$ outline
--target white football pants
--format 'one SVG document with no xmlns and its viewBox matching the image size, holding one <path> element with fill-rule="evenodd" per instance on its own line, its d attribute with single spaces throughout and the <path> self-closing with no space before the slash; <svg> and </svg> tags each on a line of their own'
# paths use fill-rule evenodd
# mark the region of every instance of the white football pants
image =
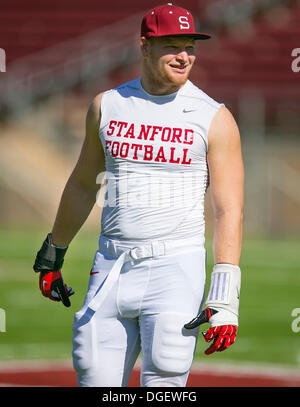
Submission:
<svg viewBox="0 0 300 407">
<path fill-rule="evenodd" d="M 192 362 L 199 329 L 187 330 L 182 326 L 195 317 L 202 307 L 205 289 L 205 262 L 206 253 L 203 243 L 196 239 L 178 241 L 134 242 L 112 240 L 101 236 L 99 242 L 99 249 L 96 253 L 87 291 L 83 306 L 74 316 L 73 335 L 73 363 L 77 376 L 79 386 L 106 387 L 114 387 L 127 386 L 130 374 L 140 352 L 142 350 L 141 387 L 158 387 L 162 386 L 185 387 Z"/>
</svg>

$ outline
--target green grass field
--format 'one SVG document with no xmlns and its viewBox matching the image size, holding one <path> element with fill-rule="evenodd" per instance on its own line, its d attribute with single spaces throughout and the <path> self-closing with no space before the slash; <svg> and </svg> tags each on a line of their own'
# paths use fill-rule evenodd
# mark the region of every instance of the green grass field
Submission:
<svg viewBox="0 0 300 407">
<path fill-rule="evenodd" d="M 4 309 L 6 314 L 6 332 L 0 332 L 0 360 L 31 359 L 71 359 L 71 346 L 73 313 L 80 309 L 89 279 L 89 272 L 97 245 L 97 232 L 81 231 L 73 241 L 67 254 L 64 269 L 64 279 L 77 293 L 71 298 L 72 306 L 68 309 L 41 296 L 38 286 L 38 275 L 33 272 L 32 266 L 36 253 L 45 237 L 46 231 L 9 231 L 0 231 L 0 308 Z M 242 274 L 242 282 L 240 312 L 240 324 L 236 344 L 224 352 L 214 354 L 208 357 L 202 354 L 207 345 L 199 336 L 195 360 L 205 360 L 205 362 L 246 362 L 281 365 L 288 367 L 296 367 L 300 365 L 300 333 L 293 332 L 291 326 L 293 319 L 291 313 L 294 308 L 300 308 L 300 259 L 298 242 L 286 241 L 249 240 L 244 242 L 241 264 Z M 208 240 L 206 247 L 208 251 L 208 270 L 211 271 L 212 261 L 211 244 Z"/>
</svg>

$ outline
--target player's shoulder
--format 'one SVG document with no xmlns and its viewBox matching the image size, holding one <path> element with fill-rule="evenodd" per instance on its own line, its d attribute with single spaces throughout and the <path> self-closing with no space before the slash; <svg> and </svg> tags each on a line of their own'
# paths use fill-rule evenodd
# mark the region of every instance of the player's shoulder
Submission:
<svg viewBox="0 0 300 407">
<path fill-rule="evenodd" d="M 120 92 L 127 90 L 129 91 L 133 89 L 139 89 L 139 78 L 127 82 L 120 85 L 116 87 L 105 90 L 97 94 L 93 99 L 90 106 L 97 107 L 95 108 L 100 107 L 102 99 L 106 96 L 112 94 Z"/>
<path fill-rule="evenodd" d="M 103 95 L 106 92 L 100 92 L 94 97 L 89 106 L 87 114 L 87 121 L 92 122 L 98 122 L 100 119 L 101 103 Z"/>
<path fill-rule="evenodd" d="M 133 94 L 134 92 L 138 92 L 140 89 L 140 78 L 138 78 L 133 80 L 123 83 L 116 87 L 110 89 L 104 92 L 103 93 L 104 98 L 105 97 L 110 95 L 129 96 Z"/>
<path fill-rule="evenodd" d="M 182 96 L 191 101 L 191 103 L 195 103 L 199 104 L 216 111 L 222 106 L 225 104 L 216 100 L 190 81 L 191 80 L 188 80 L 181 94 Z"/>
<path fill-rule="evenodd" d="M 116 95 L 128 97 L 134 92 L 132 91 L 138 91 L 140 87 L 139 84 L 139 78 L 129 81 L 118 86 L 113 88 L 108 89 L 98 93 L 93 99 L 90 104 L 88 111 L 88 119 L 100 121 L 101 111 L 107 103 L 113 103 L 114 101 L 113 97 Z M 112 99 L 109 97 L 112 96 Z"/>
<path fill-rule="evenodd" d="M 237 123 L 232 113 L 226 106 L 222 106 L 215 115 L 212 121 L 209 134 L 211 140 L 215 134 L 218 138 L 223 137 L 231 137 L 231 138 L 235 135 L 239 136 L 239 131 Z"/>
<path fill-rule="evenodd" d="M 140 78 L 137 78 L 122 84 L 112 90 L 118 91 L 123 89 L 127 89 L 130 90 L 134 89 L 138 90 L 140 87 Z"/>
<path fill-rule="evenodd" d="M 140 88 L 140 82 L 139 78 L 132 80 L 113 88 L 111 88 L 101 92 L 95 96 L 91 104 L 91 107 L 94 112 L 99 113 L 105 107 L 112 105 L 116 102 L 116 98 L 127 98 L 139 92 Z"/>
</svg>

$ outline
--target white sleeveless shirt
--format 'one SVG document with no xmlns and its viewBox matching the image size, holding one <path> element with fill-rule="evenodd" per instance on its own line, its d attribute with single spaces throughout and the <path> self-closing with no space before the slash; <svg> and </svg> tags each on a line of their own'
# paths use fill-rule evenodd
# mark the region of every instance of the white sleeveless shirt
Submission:
<svg viewBox="0 0 300 407">
<path fill-rule="evenodd" d="M 123 240 L 180 239 L 199 237 L 199 241 L 204 241 L 205 224 L 204 217 L 204 197 L 208 186 L 207 147 L 207 136 L 212 119 L 221 105 L 207 95 L 189 81 L 175 93 L 161 96 L 150 95 L 142 88 L 140 77 L 117 88 L 104 92 L 101 103 L 101 117 L 99 135 L 105 152 L 106 166 L 106 196 L 102 214 L 101 231 L 104 236 Z"/>
</svg>

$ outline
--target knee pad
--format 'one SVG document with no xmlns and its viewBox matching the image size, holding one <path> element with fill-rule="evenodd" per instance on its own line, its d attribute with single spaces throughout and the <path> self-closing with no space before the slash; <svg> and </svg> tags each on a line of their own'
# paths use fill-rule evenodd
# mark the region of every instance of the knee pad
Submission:
<svg viewBox="0 0 300 407">
<path fill-rule="evenodd" d="M 79 374 L 85 373 L 89 375 L 94 373 L 96 366 L 96 362 L 97 358 L 96 354 L 97 350 L 96 341 L 96 332 L 95 328 L 94 319 L 86 313 L 77 312 L 74 316 L 73 331 L 73 340 L 72 338 L 73 348 L 72 354 L 73 360 L 73 364 L 75 371 Z"/>
<path fill-rule="evenodd" d="M 154 329 L 152 348 L 152 362 L 156 368 L 164 372 L 175 374 L 182 374 L 186 372 L 190 369 L 192 363 L 199 329 L 187 330 L 184 328 L 184 324 L 194 317 L 190 314 L 170 313 L 162 313 L 157 317 Z"/>
</svg>

